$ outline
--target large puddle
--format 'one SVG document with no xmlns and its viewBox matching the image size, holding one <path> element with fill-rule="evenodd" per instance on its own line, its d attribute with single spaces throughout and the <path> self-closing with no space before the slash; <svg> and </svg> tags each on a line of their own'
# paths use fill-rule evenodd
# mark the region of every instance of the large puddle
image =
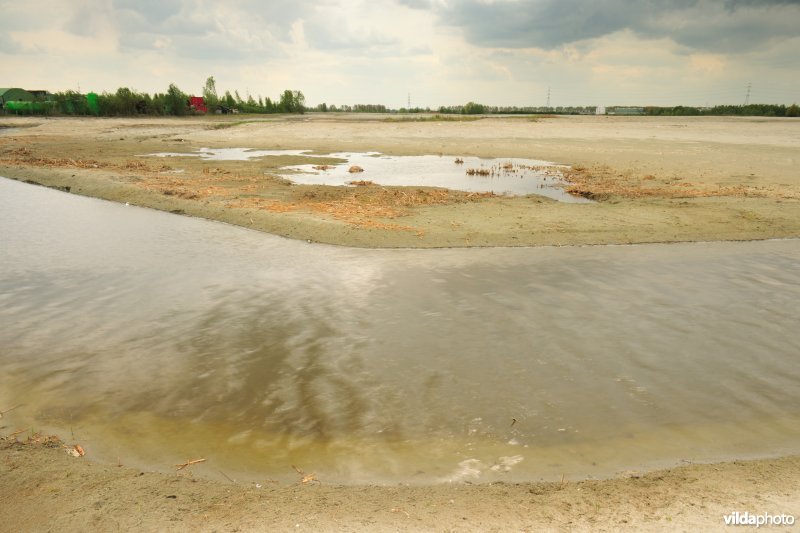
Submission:
<svg viewBox="0 0 800 533">
<path fill-rule="evenodd" d="M 202 148 L 194 152 L 184 153 L 163 152 L 148 155 L 160 157 L 196 157 L 210 161 L 235 160 L 249 160 L 278 156 L 304 156 L 312 160 L 307 164 L 282 167 L 278 172 L 295 183 L 340 186 L 351 185 L 356 182 L 367 182 L 388 186 L 431 186 L 471 192 L 491 192 L 496 194 L 515 195 L 536 194 L 564 202 L 585 203 L 590 200 L 566 193 L 562 171 L 567 167 L 546 161 L 517 158 L 487 159 L 474 157 L 426 155 L 422 156 L 391 156 L 375 152 L 361 153 L 336 153 L 318 156 L 304 150 L 254 150 L 242 148 L 214 149 Z M 337 164 L 322 164 L 312 161 L 316 157 L 334 158 L 342 161 Z"/>
<path fill-rule="evenodd" d="M 800 241 L 567 248 L 455 250 L 362 250 L 306 244 L 212 222 L 120 205 L 0 179 L 0 412 L 20 405 L 0 418 L 1 434 L 24 428 L 56 432 L 85 448 L 90 458 L 167 471 L 190 459 L 206 458 L 195 473 L 221 479 L 298 482 L 292 464 L 328 483 L 414 483 L 587 478 L 680 463 L 800 453 Z"/>
</svg>

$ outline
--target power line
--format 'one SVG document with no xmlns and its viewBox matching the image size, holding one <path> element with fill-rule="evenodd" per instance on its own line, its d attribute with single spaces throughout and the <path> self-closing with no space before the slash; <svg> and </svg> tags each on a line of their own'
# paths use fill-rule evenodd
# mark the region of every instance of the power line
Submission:
<svg viewBox="0 0 800 533">
<path fill-rule="evenodd" d="M 746 95 L 744 103 L 745 107 L 746 106 L 749 104 L 750 96 L 752 85 L 752 83 L 748 83 L 747 88 Z"/>
</svg>

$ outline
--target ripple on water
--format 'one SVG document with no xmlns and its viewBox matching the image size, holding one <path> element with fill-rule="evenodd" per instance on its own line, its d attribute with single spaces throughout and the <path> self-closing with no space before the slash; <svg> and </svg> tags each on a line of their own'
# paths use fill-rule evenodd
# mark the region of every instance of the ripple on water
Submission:
<svg viewBox="0 0 800 533">
<path fill-rule="evenodd" d="M 167 469 L 192 457 L 207 457 L 214 466 L 238 478 L 295 478 L 294 464 L 328 482 L 436 482 L 444 480 L 527 480 L 610 475 L 619 470 L 674 464 L 682 459 L 706 460 L 800 452 L 800 241 L 565 248 L 458 250 L 361 250 L 305 244 L 230 226 L 109 203 L 0 179 L 0 409 L 25 404 L 3 416 L 8 425 L 71 432 L 95 458 Z"/>
</svg>

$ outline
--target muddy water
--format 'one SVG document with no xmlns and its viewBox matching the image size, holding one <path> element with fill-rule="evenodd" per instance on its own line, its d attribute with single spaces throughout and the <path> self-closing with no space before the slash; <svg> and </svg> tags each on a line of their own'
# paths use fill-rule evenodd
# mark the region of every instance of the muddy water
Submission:
<svg viewBox="0 0 800 533">
<path fill-rule="evenodd" d="M 188 459 L 207 458 L 197 474 L 260 481 L 297 481 L 292 464 L 328 482 L 433 482 L 577 478 L 698 461 L 800 453 L 800 241 L 568 248 L 461 250 L 355 250 L 290 241 L 230 226 L 110 203 L 0 179 L 0 411 L 22 404 L 0 420 L 2 434 L 27 427 L 58 432 L 97 459 L 166 470 Z"/>
<path fill-rule="evenodd" d="M 326 161 L 337 158 L 342 163 L 321 165 L 313 159 L 321 157 L 302 150 L 255 150 L 243 148 L 223 148 L 217 149 L 201 148 L 194 152 L 182 153 L 167 152 L 147 154 L 158 157 L 195 157 L 210 161 L 231 160 L 249 160 L 275 156 L 302 155 L 308 158 L 309 164 L 287 166 L 277 171 L 289 180 L 301 184 L 340 186 L 350 185 L 355 181 L 364 181 L 387 186 L 420 186 L 439 187 L 469 192 L 521 195 L 535 194 L 570 203 L 590 203 L 588 199 L 568 194 L 564 187 L 569 184 L 563 178 L 564 166 L 545 161 L 519 158 L 488 159 L 475 157 L 464 157 L 433 155 L 413 156 L 392 156 L 375 152 L 357 153 L 334 153 L 325 155 Z M 354 166 L 363 170 L 355 173 L 349 171 Z"/>
</svg>

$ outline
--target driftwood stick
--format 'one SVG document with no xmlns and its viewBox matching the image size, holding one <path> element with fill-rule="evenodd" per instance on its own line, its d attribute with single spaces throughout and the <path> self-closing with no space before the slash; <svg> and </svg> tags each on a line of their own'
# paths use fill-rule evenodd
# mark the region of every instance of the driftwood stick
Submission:
<svg viewBox="0 0 800 533">
<path fill-rule="evenodd" d="M 192 465 L 199 463 L 204 462 L 206 461 L 205 457 L 200 459 L 190 460 L 184 463 L 176 465 L 174 466 L 178 467 L 177 470 L 181 470 L 191 465 Z"/>
</svg>

